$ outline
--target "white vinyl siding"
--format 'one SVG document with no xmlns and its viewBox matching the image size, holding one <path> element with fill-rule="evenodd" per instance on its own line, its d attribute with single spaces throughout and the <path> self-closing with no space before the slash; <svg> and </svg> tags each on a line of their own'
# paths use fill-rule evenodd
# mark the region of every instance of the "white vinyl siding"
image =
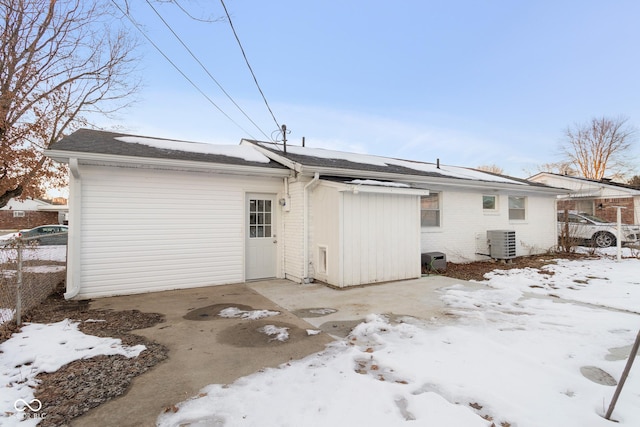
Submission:
<svg viewBox="0 0 640 427">
<path fill-rule="evenodd" d="M 84 166 L 81 171 L 83 184 L 81 203 L 80 297 L 106 296 L 242 282 L 244 278 L 244 210 L 245 191 L 279 192 L 281 186 L 281 179 L 253 179 L 239 176 L 186 172 Z"/>
</svg>

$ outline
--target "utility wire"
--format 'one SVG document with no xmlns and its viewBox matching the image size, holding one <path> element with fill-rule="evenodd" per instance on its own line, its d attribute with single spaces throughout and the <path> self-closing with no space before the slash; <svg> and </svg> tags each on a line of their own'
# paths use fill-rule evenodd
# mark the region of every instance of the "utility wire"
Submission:
<svg viewBox="0 0 640 427">
<path fill-rule="evenodd" d="M 254 81 L 263 99 L 265 104 L 271 115 L 278 129 L 282 128 L 281 127 L 276 119 L 258 82 L 254 72 L 248 60 L 242 45 L 237 34 L 228 11 L 226 6 L 223 0 L 220 1 L 225 11 L 227 18 L 237 42 L 239 46 L 246 63 L 250 71 Z"/>
<path fill-rule="evenodd" d="M 166 21 L 152 4 L 149 0 L 146 0 L 147 5 L 148 4 L 158 17 L 171 32 L 174 36 L 182 45 L 191 56 L 200 66 L 205 72 L 219 88 L 227 97 L 238 109 L 265 137 L 265 138 L 269 138 L 265 132 L 257 125 L 237 103 L 214 77 L 178 35 L 173 29 Z"/>
<path fill-rule="evenodd" d="M 218 110 L 241 130 L 252 138 L 255 139 L 253 135 L 241 126 L 226 113 L 207 95 L 172 61 L 153 41 L 139 26 L 135 20 L 117 4 L 115 0 L 111 0 L 114 5 L 124 14 L 132 24 L 159 53 L 182 75 L 186 80 Z"/>
</svg>

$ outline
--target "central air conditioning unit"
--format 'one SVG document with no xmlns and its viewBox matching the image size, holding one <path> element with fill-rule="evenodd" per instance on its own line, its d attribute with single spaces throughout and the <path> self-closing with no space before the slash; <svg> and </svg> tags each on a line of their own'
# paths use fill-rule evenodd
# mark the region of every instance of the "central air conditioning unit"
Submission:
<svg viewBox="0 0 640 427">
<path fill-rule="evenodd" d="M 516 242 L 515 231 L 509 230 L 487 230 L 487 237 L 491 258 L 498 259 L 511 259 L 516 257 Z"/>
</svg>

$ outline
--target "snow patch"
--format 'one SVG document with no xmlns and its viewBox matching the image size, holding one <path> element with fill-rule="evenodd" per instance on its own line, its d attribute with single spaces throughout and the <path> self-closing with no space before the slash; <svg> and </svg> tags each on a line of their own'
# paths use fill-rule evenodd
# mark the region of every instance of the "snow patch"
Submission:
<svg viewBox="0 0 640 427">
<path fill-rule="evenodd" d="M 0 391 L 0 425 L 35 425 L 40 420 L 28 419 L 22 422 L 14 406 L 19 399 L 27 403 L 34 400 L 34 391 L 38 384 L 36 377 L 41 372 L 55 372 L 63 366 L 75 360 L 86 359 L 100 355 L 122 355 L 128 358 L 136 357 L 147 348 L 143 345 L 124 346 L 119 339 L 98 337 L 84 334 L 78 330 L 78 323 L 65 320 L 50 324 L 25 324 L 20 332 L 14 333 L 10 339 L 0 344 Z M 46 402 L 41 403 L 46 411 Z"/>
<path fill-rule="evenodd" d="M 220 311 L 218 315 L 222 317 L 229 318 L 241 318 L 249 320 L 256 320 L 269 317 L 275 316 L 281 313 L 277 311 L 263 310 L 252 310 L 248 311 L 242 310 L 236 307 L 230 307 Z"/>
<path fill-rule="evenodd" d="M 270 161 L 267 157 L 250 146 L 242 145 L 222 145 L 182 141 L 161 139 L 133 136 L 115 137 L 115 139 L 123 142 L 140 144 L 156 148 L 194 153 L 219 155 L 238 158 L 251 162 L 264 163 L 269 163 Z"/>
<path fill-rule="evenodd" d="M 289 339 L 288 327 L 278 327 L 274 325 L 266 325 L 258 330 L 265 334 L 271 336 L 275 336 L 270 340 L 277 340 L 283 342 Z"/>
</svg>

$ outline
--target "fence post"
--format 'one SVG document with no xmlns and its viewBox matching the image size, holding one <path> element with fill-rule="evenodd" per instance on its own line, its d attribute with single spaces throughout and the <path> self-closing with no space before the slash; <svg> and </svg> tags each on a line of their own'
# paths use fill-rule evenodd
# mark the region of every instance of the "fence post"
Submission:
<svg viewBox="0 0 640 427">
<path fill-rule="evenodd" d="M 22 239 L 18 238 L 17 245 L 16 244 L 17 252 L 17 273 L 16 296 L 16 322 L 19 327 L 21 324 L 21 317 L 22 301 L 21 297 L 22 283 L 22 250 L 23 244 Z"/>
<path fill-rule="evenodd" d="M 639 331 L 631 351 L 619 383 L 616 389 L 609 407 L 604 419 L 610 420 L 612 414 L 622 389 L 630 371 L 631 367 L 638 352 L 640 345 L 640 331 Z"/>
</svg>

